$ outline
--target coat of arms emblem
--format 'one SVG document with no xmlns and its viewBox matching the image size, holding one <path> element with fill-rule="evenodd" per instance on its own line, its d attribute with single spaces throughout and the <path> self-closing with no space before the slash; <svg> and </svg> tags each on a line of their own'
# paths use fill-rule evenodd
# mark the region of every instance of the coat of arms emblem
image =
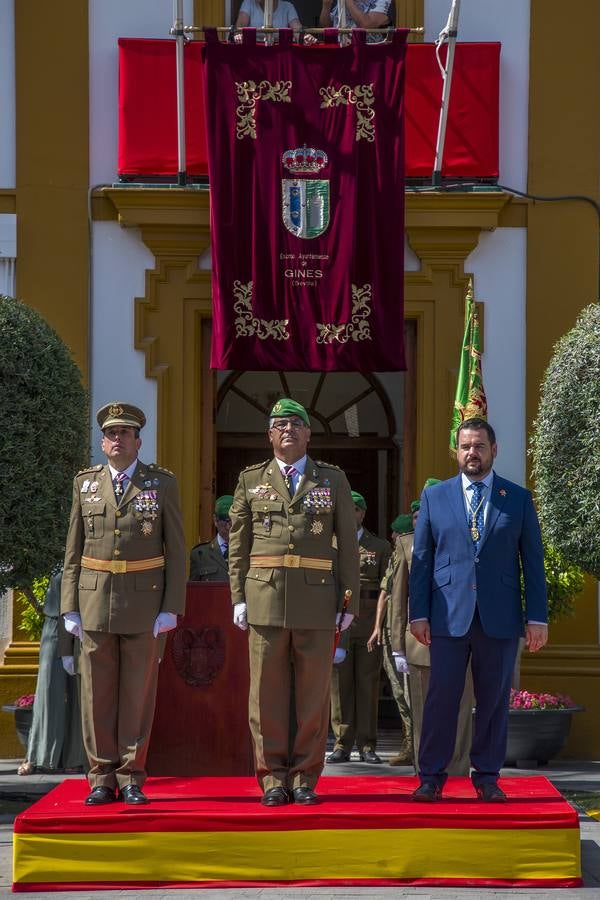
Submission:
<svg viewBox="0 0 600 900">
<path fill-rule="evenodd" d="M 311 239 L 322 235 L 330 224 L 330 195 L 328 179 L 299 178 L 298 175 L 317 174 L 328 164 L 327 154 L 322 150 L 305 147 L 284 151 L 281 164 L 295 177 L 282 180 L 282 218 L 286 229 L 297 237 Z"/>
</svg>

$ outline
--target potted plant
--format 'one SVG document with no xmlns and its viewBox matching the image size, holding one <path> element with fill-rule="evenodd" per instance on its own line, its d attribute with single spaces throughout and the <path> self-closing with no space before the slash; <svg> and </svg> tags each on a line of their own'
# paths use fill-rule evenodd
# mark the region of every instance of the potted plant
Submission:
<svg viewBox="0 0 600 900">
<path fill-rule="evenodd" d="M 2 706 L 2 710 L 14 714 L 16 731 L 20 742 L 26 749 L 28 744 L 29 732 L 31 728 L 34 698 L 35 694 L 25 694 L 16 699 L 12 704 L 7 704 Z"/>
<path fill-rule="evenodd" d="M 551 759 L 556 757 L 564 745 L 570 732 L 572 713 L 583 711 L 583 707 L 576 705 L 570 697 L 560 694 L 538 693 L 512 689 L 510 699 L 508 738 L 506 758 L 505 764 L 526 767 L 545 765 Z"/>
</svg>

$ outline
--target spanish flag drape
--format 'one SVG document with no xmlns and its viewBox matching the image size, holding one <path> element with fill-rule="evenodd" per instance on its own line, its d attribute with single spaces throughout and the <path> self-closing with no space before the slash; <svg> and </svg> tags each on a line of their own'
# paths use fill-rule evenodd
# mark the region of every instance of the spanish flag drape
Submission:
<svg viewBox="0 0 600 900">
<path fill-rule="evenodd" d="M 478 417 L 487 420 L 487 401 L 482 379 L 480 324 L 477 306 L 473 298 L 473 282 L 470 278 L 465 301 L 465 324 L 457 386 L 450 432 L 450 450 L 455 454 L 457 449 L 457 430 L 462 421 L 474 417 Z"/>
<path fill-rule="evenodd" d="M 280 30 L 276 46 L 257 45 L 255 29 L 245 29 L 242 44 L 220 43 L 214 30 L 207 30 L 203 56 L 210 185 L 213 286 L 213 339 L 211 365 L 218 369 L 322 371 L 396 371 L 405 369 L 403 342 L 404 156 L 404 98 L 406 29 L 395 30 L 389 43 L 368 43 L 365 31 L 356 30 L 348 47 L 306 47 L 293 44 L 291 29 Z"/>
</svg>

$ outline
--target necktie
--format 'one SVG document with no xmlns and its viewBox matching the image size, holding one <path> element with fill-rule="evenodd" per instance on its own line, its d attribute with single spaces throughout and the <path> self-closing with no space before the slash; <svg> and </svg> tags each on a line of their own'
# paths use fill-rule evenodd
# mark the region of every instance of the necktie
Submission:
<svg viewBox="0 0 600 900">
<path fill-rule="evenodd" d="M 225 561 L 229 560 L 228 559 L 228 545 L 226 545 L 222 550 L 222 554 Z"/>
<path fill-rule="evenodd" d="M 293 497 L 295 492 L 293 484 L 293 477 L 299 474 L 293 465 L 285 465 L 283 469 L 284 480 L 289 492 L 291 497 Z"/>
<path fill-rule="evenodd" d="M 477 550 L 478 546 L 483 534 L 484 526 L 483 498 L 485 486 L 482 482 L 474 482 L 471 486 L 471 497 L 470 501 L 471 511 L 469 525 L 472 539 Z"/>
<path fill-rule="evenodd" d="M 126 473 L 120 471 L 115 477 L 113 481 L 115 497 L 119 500 L 123 496 L 124 490 L 124 484 L 127 477 Z"/>
</svg>

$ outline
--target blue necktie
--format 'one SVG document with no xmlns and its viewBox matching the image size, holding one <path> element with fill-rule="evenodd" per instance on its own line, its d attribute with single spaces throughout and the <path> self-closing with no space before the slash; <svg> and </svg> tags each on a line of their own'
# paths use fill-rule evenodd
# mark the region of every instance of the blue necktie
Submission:
<svg viewBox="0 0 600 900">
<path fill-rule="evenodd" d="M 483 535 L 484 525 L 484 515 L 482 499 L 485 488 L 484 482 L 474 482 L 471 486 L 471 497 L 470 501 L 471 511 L 469 522 L 469 526 L 473 542 L 476 550 L 477 550 Z"/>
</svg>

